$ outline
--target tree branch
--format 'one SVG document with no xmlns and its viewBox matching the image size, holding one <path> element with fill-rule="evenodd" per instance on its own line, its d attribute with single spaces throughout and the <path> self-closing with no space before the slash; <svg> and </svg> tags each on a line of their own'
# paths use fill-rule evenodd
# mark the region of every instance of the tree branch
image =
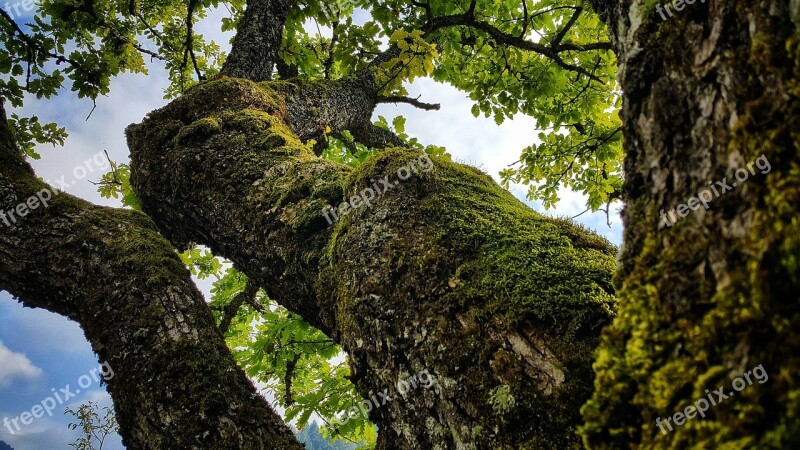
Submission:
<svg viewBox="0 0 800 450">
<path fill-rule="evenodd" d="M 389 130 L 377 126 L 370 122 L 353 129 L 351 131 L 356 141 L 370 148 L 374 148 L 403 147 L 405 144 L 396 134 Z"/>
<path fill-rule="evenodd" d="M 551 46 L 558 47 L 563 39 L 578 19 L 583 10 L 583 7 L 577 7 L 568 21 L 558 34 L 555 39 L 551 42 Z"/>
<path fill-rule="evenodd" d="M 550 59 L 564 69 L 582 74 L 595 81 L 602 83 L 601 79 L 584 68 L 568 63 L 560 56 L 560 52 L 570 51 L 608 50 L 612 48 L 610 43 L 602 42 L 583 45 L 573 44 L 561 44 L 549 46 L 536 42 L 529 41 L 505 32 L 487 22 L 477 20 L 474 14 L 469 13 L 437 17 L 427 23 L 422 29 L 427 33 L 433 32 L 440 29 L 457 26 L 467 26 L 486 33 L 499 44 L 534 52 Z"/>
<path fill-rule="evenodd" d="M 223 335 L 227 333 L 233 320 L 238 312 L 242 305 L 246 303 L 252 306 L 258 305 L 256 309 L 260 311 L 264 309 L 255 301 L 259 288 L 253 281 L 248 280 L 245 290 L 234 297 L 228 305 L 224 309 L 223 317 L 219 327 L 220 330 Z"/>
<path fill-rule="evenodd" d="M 181 69 L 181 76 L 183 80 L 183 73 L 188 63 L 188 58 L 191 57 L 192 62 L 194 69 L 199 81 L 203 81 L 205 78 L 199 68 L 197 60 L 193 48 L 194 41 L 193 26 L 193 17 L 195 8 L 199 0 L 190 0 L 187 7 L 186 28 L 187 36 L 186 38 L 182 64 Z"/>
<path fill-rule="evenodd" d="M 286 370 L 284 378 L 284 383 L 286 395 L 286 406 L 292 406 L 295 402 L 293 395 L 293 388 L 292 390 L 294 372 L 300 359 L 300 354 L 296 354 L 292 359 L 286 361 Z"/>
<path fill-rule="evenodd" d="M 547 219 L 528 209 L 517 208 L 518 201 L 483 173 L 405 148 L 381 151 L 356 170 L 314 156 L 284 123 L 289 110 L 304 108 L 328 119 L 328 108 L 353 102 L 351 95 L 322 99 L 319 83 L 257 83 L 225 78 L 199 86 L 127 131 L 132 158 L 132 184 L 145 209 L 174 243 L 198 242 L 229 260 L 268 291 L 270 297 L 327 334 L 347 351 L 357 389 L 364 398 L 398 382 L 398 378 L 431 367 L 431 374 L 446 373 L 451 382 L 403 397 L 407 407 L 375 409 L 371 415 L 381 429 L 381 440 L 395 440 L 387 448 L 428 448 L 452 446 L 453 441 L 430 433 L 432 426 L 453 430 L 498 430 L 462 437 L 485 448 L 501 448 L 500 438 L 513 449 L 535 438 L 529 431 L 520 437 L 518 427 L 491 413 L 477 417 L 462 410 L 478 408 L 494 386 L 508 383 L 520 395 L 515 416 L 540 418 L 548 439 L 558 439 L 557 448 L 569 448 L 575 439 L 571 425 L 580 419 L 578 408 L 591 389 L 591 365 L 596 336 L 612 316 L 610 276 L 614 268 L 614 247 L 570 224 Z M 545 264 L 533 274 L 525 265 L 497 263 L 495 242 L 509 243 L 508 254 L 527 255 L 545 248 L 562 256 L 557 269 Z M 513 281 L 506 291 L 483 287 L 480 281 L 502 275 Z M 488 309 L 484 305 L 508 305 L 522 289 L 524 299 L 538 299 L 509 309 Z M 500 357 L 515 364 L 510 375 L 498 375 L 495 362 Z M 473 321 L 498 312 L 513 315 L 515 321 Z M 448 335 L 449 339 L 428 338 L 416 332 L 421 322 L 437 329 L 427 336 Z M 198 132 L 197 122 L 213 116 L 217 129 Z M 459 267 L 478 267 L 477 261 L 490 267 L 459 277 Z M 477 292 L 455 310 L 452 303 L 466 292 Z M 417 425 L 420 411 L 431 411 L 427 425 Z M 525 361 L 530 354 L 545 354 L 546 359 Z M 457 392 L 478 392 L 467 400 Z M 331 206 L 340 206 L 337 217 L 331 217 Z M 548 278 L 547 287 L 530 280 Z M 569 301 L 570 308 L 550 307 Z M 364 199 L 358 207 L 355 194 Z M 377 127 L 362 127 L 368 133 Z"/>
<path fill-rule="evenodd" d="M 437 110 L 437 111 L 441 109 L 441 105 L 422 102 L 417 99 L 407 97 L 399 96 L 379 96 L 377 103 L 395 103 L 393 104 L 401 103 L 405 103 L 426 111 Z"/>
<path fill-rule="evenodd" d="M 157 232 L 153 223 L 141 213 L 96 206 L 54 189 L 39 180 L 17 150 L 3 111 L 0 115 L 0 231 L 0 290 L 6 290 L 28 307 L 45 309 L 78 322 L 101 361 L 107 363 L 113 376 L 106 379 L 127 448 L 196 448 L 200 441 L 205 448 L 276 448 L 301 449 L 292 433 L 237 366 L 222 337 L 203 298 L 171 245 Z M 31 199 L 37 199 L 37 208 L 29 209 L 25 216 L 8 215 L 22 204 L 32 205 Z"/>
<path fill-rule="evenodd" d="M 270 80 L 277 60 L 277 54 L 283 40 L 283 31 L 290 6 L 290 0 L 248 0 L 246 9 L 233 42 L 233 46 L 220 73 L 232 77 L 245 78 L 254 81 L 263 81 Z"/>
</svg>

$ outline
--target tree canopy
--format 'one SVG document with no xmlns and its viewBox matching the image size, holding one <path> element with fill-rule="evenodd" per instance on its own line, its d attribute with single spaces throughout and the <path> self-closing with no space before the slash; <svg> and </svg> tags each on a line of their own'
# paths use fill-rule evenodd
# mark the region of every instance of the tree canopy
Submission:
<svg viewBox="0 0 800 450">
<path fill-rule="evenodd" d="M 473 114 L 493 117 L 497 124 L 520 113 L 534 118 L 540 131 L 535 142 L 521 150 L 520 159 L 501 174 L 506 182 L 521 182 L 530 186 L 529 197 L 552 207 L 557 202 L 559 189 L 569 188 L 587 195 L 588 206 L 596 210 L 618 198 L 621 188 L 621 125 L 617 113 L 620 96 L 614 80 L 617 68 L 603 22 L 583 1 L 381 1 L 291 1 L 279 55 L 278 78 L 297 77 L 309 80 L 336 79 L 354 75 L 368 66 L 389 47 L 397 49 L 373 68 L 381 82 L 381 102 L 407 102 L 424 108 L 434 106 L 408 97 L 404 85 L 423 75 L 459 88 L 474 102 Z M 213 9 L 222 8 L 230 14 L 220 24 L 222 31 L 236 30 L 245 6 L 243 1 L 44 1 L 31 23 L 18 23 L 2 11 L 2 43 L 8 51 L 0 60 L 0 89 L 14 106 L 21 106 L 25 91 L 44 99 L 70 88 L 80 97 L 94 98 L 108 93 L 110 78 L 122 72 L 147 73 L 148 64 L 163 64 L 168 70 L 171 85 L 165 94 L 172 99 L 199 81 L 218 76 L 226 55 L 218 44 L 195 32 L 195 25 Z M 40 124 L 36 118 L 13 117 L 22 144 L 33 157 L 33 142 L 63 143 L 64 131 L 53 124 Z"/>
</svg>

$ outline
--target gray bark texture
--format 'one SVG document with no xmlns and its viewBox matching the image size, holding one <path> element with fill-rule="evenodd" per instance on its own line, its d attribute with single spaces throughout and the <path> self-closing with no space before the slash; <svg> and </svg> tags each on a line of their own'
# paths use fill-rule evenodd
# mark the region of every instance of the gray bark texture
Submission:
<svg viewBox="0 0 800 450">
<path fill-rule="evenodd" d="M 289 12 L 291 0 L 248 0 L 245 12 L 239 24 L 232 48 L 221 71 L 223 75 L 234 77 L 244 77 L 257 81 L 271 80 L 278 57 L 278 51 L 283 35 L 284 25 Z"/>
<path fill-rule="evenodd" d="M 0 210 L 9 211 L 31 199 L 52 197 L 46 206 L 39 206 L 10 226 L 0 222 L 0 288 L 17 297 L 25 307 L 46 309 L 79 323 L 101 362 L 107 362 L 115 374 L 107 383 L 113 401 L 123 441 L 128 449 L 261 449 L 272 448 L 301 449 L 290 430 L 239 369 L 215 325 L 213 316 L 171 245 L 158 234 L 153 223 L 141 213 L 95 206 L 64 193 L 54 193 L 52 188 L 38 179 L 18 151 L 4 113 L 0 114 Z"/>
<path fill-rule="evenodd" d="M 341 120 L 352 114 L 353 101 L 339 89 L 351 82 L 308 83 L 276 82 L 264 83 L 228 78 L 202 84 L 128 130 L 134 187 L 146 212 L 178 248 L 196 242 L 233 261 L 236 267 L 266 289 L 270 297 L 325 332 L 349 353 L 355 385 L 366 400 L 385 390 L 394 399 L 369 413 L 381 430 L 379 449 L 568 448 L 577 446 L 578 410 L 590 393 L 592 355 L 601 327 L 610 322 L 615 306 L 610 282 L 616 250 L 601 238 L 569 222 L 541 217 L 476 169 L 401 148 L 388 148 L 355 170 L 320 159 L 292 131 L 319 129 L 314 120 Z M 324 211 L 372 188 L 375 198 L 338 215 L 339 221 L 329 225 Z M 397 384 L 427 370 L 436 379 L 436 387 L 406 391 Z M 314 97 L 316 112 L 297 114 Z"/>
</svg>

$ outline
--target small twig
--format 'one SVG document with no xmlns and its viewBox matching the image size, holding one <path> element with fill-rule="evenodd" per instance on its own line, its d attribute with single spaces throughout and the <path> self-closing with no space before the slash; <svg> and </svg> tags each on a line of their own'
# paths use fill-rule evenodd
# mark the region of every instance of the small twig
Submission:
<svg viewBox="0 0 800 450">
<path fill-rule="evenodd" d="M 96 99 L 92 99 L 93 103 L 93 107 L 88 115 L 85 120 L 86 121 L 88 122 L 93 113 L 96 109 L 97 106 Z"/>
<path fill-rule="evenodd" d="M 294 372 L 298 363 L 300 359 L 300 354 L 296 354 L 291 360 L 287 361 L 286 366 L 287 366 L 286 371 L 284 378 L 284 383 L 286 391 L 286 406 L 292 406 L 295 402 L 293 396 L 292 389 L 292 385 Z"/>
<path fill-rule="evenodd" d="M 89 181 L 91 184 L 96 186 L 101 185 L 113 184 L 121 186 L 122 184 L 117 175 L 117 164 L 111 160 L 108 151 L 104 148 L 104 152 L 108 162 L 112 170 L 113 179 L 108 182 L 100 182 L 94 183 L 96 182 Z"/>
<path fill-rule="evenodd" d="M 404 103 L 409 104 L 418 108 L 429 111 L 434 110 L 441 110 L 441 104 L 435 104 L 427 103 L 419 101 L 419 97 L 415 98 L 417 99 L 407 97 L 399 96 L 379 96 L 377 103 Z"/>
<path fill-rule="evenodd" d="M 259 289 L 259 288 L 253 281 L 248 280 L 245 290 L 237 295 L 229 304 L 225 306 L 223 318 L 220 324 L 219 329 L 223 334 L 227 333 L 234 318 L 243 304 L 246 302 L 249 304 L 255 303 L 255 297 Z"/>
<path fill-rule="evenodd" d="M 591 209 L 591 207 L 587 208 L 587 209 L 580 213 L 575 216 L 571 217 L 570 220 L 573 220 L 577 218 L 590 211 Z"/>
</svg>

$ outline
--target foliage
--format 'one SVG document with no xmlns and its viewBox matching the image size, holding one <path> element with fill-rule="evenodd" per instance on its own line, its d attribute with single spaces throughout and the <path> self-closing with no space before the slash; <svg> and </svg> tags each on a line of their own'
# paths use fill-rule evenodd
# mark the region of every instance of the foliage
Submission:
<svg viewBox="0 0 800 450">
<path fill-rule="evenodd" d="M 466 92 L 474 103 L 472 114 L 493 117 L 498 124 L 521 113 L 535 118 L 540 132 L 535 142 L 523 149 L 520 159 L 500 174 L 506 186 L 513 182 L 530 184 L 529 196 L 551 207 L 559 200 L 559 188 L 570 188 L 588 195 L 588 206 L 596 210 L 618 197 L 622 181 L 622 144 L 618 114 L 620 97 L 615 83 L 616 61 L 605 38 L 605 29 L 597 15 L 587 10 L 582 0 L 545 0 L 536 2 L 512 0 L 474 0 L 413 2 L 394 0 L 375 3 L 364 0 L 309 0 L 292 4 L 280 53 L 284 63 L 295 67 L 301 79 L 334 79 L 361 72 L 389 45 L 398 50 L 373 69 L 384 95 L 405 96 L 407 83 L 425 75 Z M 222 8 L 230 14 L 221 21 L 221 30 L 234 31 L 244 7 L 244 1 L 195 0 L 173 3 L 160 0 L 77 3 L 73 0 L 45 0 L 39 14 L 26 25 L 0 19 L 1 39 L 8 53 L 0 57 L 0 92 L 15 106 L 21 105 L 24 91 L 42 98 L 54 95 L 67 84 L 81 97 L 95 98 L 108 92 L 109 78 L 123 72 L 146 72 L 145 60 L 159 60 L 168 71 L 171 83 L 165 95 L 173 98 L 198 81 L 216 76 L 225 57 L 218 44 L 194 32 L 194 25 L 215 8 Z M 31 157 L 33 142 L 62 142 L 64 132 L 49 124 L 45 129 L 19 133 L 24 147 Z M 334 141 L 333 154 L 342 153 L 342 144 Z M 357 151 L 351 156 L 357 160 L 365 156 Z"/>
<path fill-rule="evenodd" d="M 329 145 L 321 156 L 326 159 L 353 167 L 357 167 L 369 157 L 375 154 L 377 150 L 369 148 L 355 141 L 351 133 L 346 131 L 339 136 L 329 138 Z M 423 151 L 432 156 L 451 158 L 444 147 L 433 145 L 423 146 L 418 139 L 408 135 L 405 129 L 406 119 L 402 116 L 396 116 L 390 124 L 386 117 L 380 115 L 374 125 L 393 132 L 401 139 L 407 148 Z"/>
<path fill-rule="evenodd" d="M 301 76 L 312 78 L 336 78 L 360 71 L 376 56 L 387 41 L 398 45 L 400 53 L 376 69 L 377 79 L 387 95 L 406 95 L 404 84 L 420 76 L 431 75 L 435 80 L 450 84 L 467 93 L 474 102 L 472 114 L 493 117 L 498 125 L 520 113 L 536 118 L 540 133 L 537 142 L 523 149 L 520 159 L 500 174 L 507 186 L 512 182 L 530 184 L 529 197 L 552 207 L 559 200 L 558 189 L 566 187 L 588 195 L 588 206 L 595 210 L 619 197 L 622 183 L 622 162 L 621 123 L 617 114 L 620 98 L 614 79 L 617 69 L 614 55 L 604 43 L 605 29 L 597 15 L 585 10 L 582 1 L 547 0 L 534 3 L 514 1 L 478 1 L 474 3 L 472 19 L 462 18 L 471 9 L 468 1 L 418 3 L 396 0 L 373 4 L 362 2 L 310 2 L 296 7 L 291 14 L 282 54 L 288 63 L 297 65 Z M 331 29 L 329 33 L 311 33 L 314 27 L 301 27 L 308 22 Z M 357 11 L 368 19 L 359 24 L 354 22 L 352 12 Z"/>
<path fill-rule="evenodd" d="M 16 141 L 21 148 L 25 155 L 33 159 L 40 159 L 40 155 L 35 150 L 35 143 L 49 143 L 54 146 L 59 145 L 63 145 L 67 136 L 65 128 L 59 128 L 55 123 L 41 124 L 38 117 L 21 117 L 13 112 L 8 120 L 11 130 L 14 130 Z"/>
<path fill-rule="evenodd" d="M 88 402 L 79 406 L 77 410 L 67 408 L 64 414 L 69 414 L 78 419 L 78 423 L 70 423 L 68 427 L 72 430 L 79 429 L 82 434 L 78 441 L 69 445 L 77 450 L 102 450 L 104 443 L 108 436 L 118 432 L 118 426 L 114 412 L 111 408 L 107 407 L 102 408 L 104 413 L 101 418 L 97 410 L 97 404 L 93 402 Z"/>
<path fill-rule="evenodd" d="M 141 205 L 139 200 L 133 190 L 130 181 L 131 170 L 129 164 L 120 164 L 110 161 L 111 168 L 111 172 L 103 175 L 98 183 L 98 191 L 103 198 L 112 198 L 121 200 L 123 206 L 139 211 L 141 211 Z"/>
<path fill-rule="evenodd" d="M 298 440 L 306 445 L 306 450 L 354 450 L 364 447 L 357 444 L 340 441 L 329 442 L 320 432 L 318 424 L 314 421 L 312 421 L 299 433 L 297 435 Z"/>
<path fill-rule="evenodd" d="M 261 292 L 257 302 L 271 305 L 264 313 L 259 313 L 251 308 L 242 308 L 227 335 L 227 340 L 237 360 L 251 378 L 264 384 L 275 397 L 278 405 L 285 409 L 287 421 L 294 421 L 299 428 L 304 428 L 314 414 L 331 424 L 337 415 L 359 404 L 362 400 L 349 379 L 350 373 L 349 366 L 342 356 L 342 349 L 321 332 L 311 326 L 300 317 L 272 303 Z M 244 289 L 243 276 L 231 268 L 214 285 L 211 307 L 217 311 L 233 297 Z M 354 441 L 368 440 L 375 437 L 374 425 L 363 419 L 357 419 L 332 432 L 334 436 Z"/>
</svg>

